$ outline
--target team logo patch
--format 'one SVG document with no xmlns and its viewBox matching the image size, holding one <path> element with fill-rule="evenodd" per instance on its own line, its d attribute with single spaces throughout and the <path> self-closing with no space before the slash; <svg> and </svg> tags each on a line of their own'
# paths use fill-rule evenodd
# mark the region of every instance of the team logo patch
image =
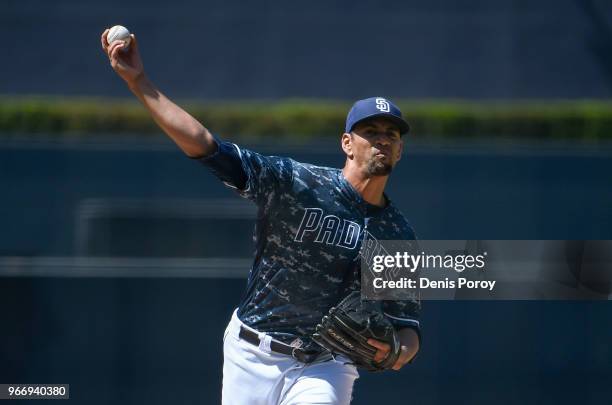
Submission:
<svg viewBox="0 0 612 405">
<path fill-rule="evenodd" d="M 389 112 L 390 110 L 390 105 L 388 101 L 386 99 L 382 98 L 376 98 L 375 100 L 376 104 L 376 108 L 382 112 Z"/>
</svg>

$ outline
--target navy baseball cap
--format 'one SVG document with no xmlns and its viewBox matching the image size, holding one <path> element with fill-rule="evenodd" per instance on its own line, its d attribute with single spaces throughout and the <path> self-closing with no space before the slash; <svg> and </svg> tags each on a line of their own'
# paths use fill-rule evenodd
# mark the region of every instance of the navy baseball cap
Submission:
<svg viewBox="0 0 612 405">
<path fill-rule="evenodd" d="M 410 128 L 407 122 L 402 118 L 402 114 L 398 107 L 390 101 L 382 97 L 372 97 L 367 99 L 359 100 L 354 103 L 347 116 L 346 123 L 345 132 L 350 133 L 353 129 L 355 125 L 362 121 L 376 117 L 384 117 L 395 123 L 399 128 L 402 135 L 408 132 Z"/>
</svg>

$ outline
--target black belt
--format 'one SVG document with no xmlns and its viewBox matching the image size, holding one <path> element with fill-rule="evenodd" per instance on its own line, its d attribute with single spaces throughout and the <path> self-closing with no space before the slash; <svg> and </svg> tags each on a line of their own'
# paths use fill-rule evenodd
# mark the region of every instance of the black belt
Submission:
<svg viewBox="0 0 612 405">
<path fill-rule="evenodd" d="M 270 350 L 273 352 L 285 355 L 291 356 L 300 362 L 309 363 L 313 362 L 321 353 L 317 351 L 306 351 L 272 339 L 270 343 Z M 257 332 L 251 330 L 241 326 L 240 328 L 239 337 L 252 345 L 259 346 L 261 341 Z"/>
</svg>

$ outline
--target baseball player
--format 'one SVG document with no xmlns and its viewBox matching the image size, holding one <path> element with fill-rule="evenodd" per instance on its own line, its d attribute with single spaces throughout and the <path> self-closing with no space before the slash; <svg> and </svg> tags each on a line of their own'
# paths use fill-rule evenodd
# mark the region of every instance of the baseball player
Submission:
<svg viewBox="0 0 612 405">
<path fill-rule="evenodd" d="M 410 240 L 416 237 L 408 222 L 383 192 L 392 169 L 400 159 L 403 145 L 402 137 L 409 129 L 398 108 L 386 98 L 371 98 L 357 101 L 348 114 L 340 145 L 347 159 L 343 169 L 327 168 L 298 162 L 288 158 L 262 155 L 215 137 L 199 122 L 161 93 L 145 75 L 136 39 L 134 35 L 128 50 L 120 40 L 108 45 L 106 38 L 107 30 L 101 36 L 102 48 L 109 58 L 111 66 L 150 113 L 153 119 L 187 156 L 202 163 L 227 185 L 258 206 L 258 215 L 255 230 L 256 251 L 245 292 L 225 331 L 222 404 L 283 404 L 350 404 L 354 382 L 358 377 L 358 370 L 345 356 L 332 354 L 310 339 L 317 324 L 330 308 L 350 292 L 360 288 L 359 259 L 364 240 Z M 398 370 L 416 355 L 420 342 L 418 314 L 419 303 L 411 301 L 383 301 L 384 314 L 396 329 L 402 349 L 392 368 Z M 389 354 L 389 344 L 370 338 L 367 343 L 375 349 L 375 361 L 383 361 Z"/>
</svg>

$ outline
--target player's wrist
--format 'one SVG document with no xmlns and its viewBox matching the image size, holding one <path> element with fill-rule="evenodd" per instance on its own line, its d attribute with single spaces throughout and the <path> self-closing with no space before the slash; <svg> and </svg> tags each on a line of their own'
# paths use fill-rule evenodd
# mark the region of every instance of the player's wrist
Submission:
<svg viewBox="0 0 612 405">
<path fill-rule="evenodd" d="M 130 90 L 135 93 L 144 93 L 144 90 L 148 87 L 152 87 L 150 82 L 143 71 L 134 77 L 125 79 L 127 85 Z"/>
</svg>

